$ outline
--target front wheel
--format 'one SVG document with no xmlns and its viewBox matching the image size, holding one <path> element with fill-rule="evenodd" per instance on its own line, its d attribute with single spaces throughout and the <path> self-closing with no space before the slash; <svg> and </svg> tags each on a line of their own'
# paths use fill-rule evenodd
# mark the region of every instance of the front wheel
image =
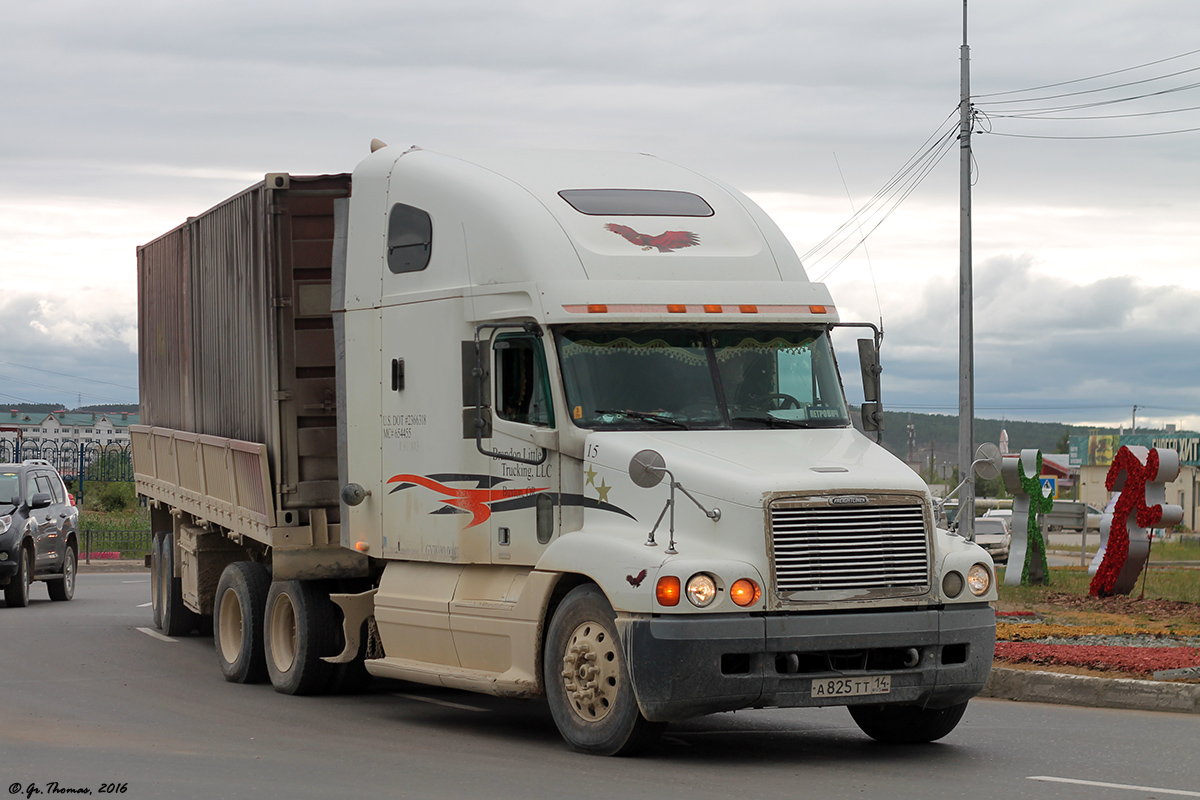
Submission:
<svg viewBox="0 0 1200 800">
<path fill-rule="evenodd" d="M 855 722 L 865 734 L 878 741 L 891 744 L 904 744 L 927 743 L 943 738 L 955 728 L 965 713 L 967 702 L 940 708 L 928 708 L 912 705 L 873 705 L 851 706 L 847 708 Z"/>
<path fill-rule="evenodd" d="M 547 631 L 543 667 L 543 674 L 550 711 L 562 736 L 572 748 L 580 752 L 599 755 L 626 755 L 644 748 L 655 740 L 665 727 L 665 723 L 651 723 L 643 717 L 638 706 L 616 628 L 614 611 L 602 592 L 595 585 L 584 585 L 571 590 L 557 609 Z"/>
<path fill-rule="evenodd" d="M 28 607 L 30 596 L 30 588 L 33 574 L 32 551 L 23 547 L 19 550 L 20 560 L 17 574 L 12 577 L 9 584 L 4 588 L 4 597 L 7 607 Z"/>
</svg>

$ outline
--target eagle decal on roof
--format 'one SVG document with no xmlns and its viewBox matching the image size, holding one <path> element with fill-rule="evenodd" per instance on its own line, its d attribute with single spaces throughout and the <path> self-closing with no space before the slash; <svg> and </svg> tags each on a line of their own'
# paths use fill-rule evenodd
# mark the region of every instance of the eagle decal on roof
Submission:
<svg viewBox="0 0 1200 800">
<path fill-rule="evenodd" d="M 605 225 L 606 229 L 621 236 L 630 242 L 646 250 L 657 248 L 659 252 L 672 252 L 679 249 L 698 245 L 700 241 L 698 234 L 687 231 L 666 231 L 656 236 L 640 233 L 627 226 L 613 223 Z"/>
</svg>

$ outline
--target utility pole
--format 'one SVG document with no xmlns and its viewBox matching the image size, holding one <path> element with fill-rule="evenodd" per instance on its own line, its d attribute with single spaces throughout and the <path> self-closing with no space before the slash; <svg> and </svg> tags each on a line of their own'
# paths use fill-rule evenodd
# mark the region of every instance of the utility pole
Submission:
<svg viewBox="0 0 1200 800">
<path fill-rule="evenodd" d="M 969 49 L 967 42 L 967 0 L 963 0 L 963 41 L 960 53 L 960 329 L 959 356 L 959 441 L 958 456 L 960 480 L 966 480 L 960 492 L 959 533 L 969 539 L 973 539 L 974 505 L 974 476 L 972 468 L 974 433 L 973 336 L 972 243 L 971 210 L 971 147 L 972 109 L 970 100 Z"/>
<path fill-rule="evenodd" d="M 1136 433 L 1136 412 L 1138 409 L 1138 405 L 1133 405 L 1132 409 L 1131 432 L 1130 430 L 1131 435 Z"/>
</svg>

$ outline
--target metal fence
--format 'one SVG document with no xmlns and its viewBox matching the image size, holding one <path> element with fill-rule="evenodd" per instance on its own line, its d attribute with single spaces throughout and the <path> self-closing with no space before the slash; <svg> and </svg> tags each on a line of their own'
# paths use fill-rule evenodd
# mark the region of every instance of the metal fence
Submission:
<svg viewBox="0 0 1200 800">
<path fill-rule="evenodd" d="M 84 529 L 79 532 L 80 558 L 84 563 L 91 563 L 93 559 L 100 560 L 123 559 L 142 559 L 152 551 L 152 534 L 150 530 L 96 530 Z"/>
<path fill-rule="evenodd" d="M 23 438 L 19 442 L 8 438 L 0 438 L 0 463 L 13 463 L 33 459 L 47 460 L 63 476 L 76 496 L 77 503 L 81 502 L 86 492 L 86 485 L 91 482 L 134 481 L 130 442 L 105 444 L 66 439 L 62 440 Z"/>
</svg>

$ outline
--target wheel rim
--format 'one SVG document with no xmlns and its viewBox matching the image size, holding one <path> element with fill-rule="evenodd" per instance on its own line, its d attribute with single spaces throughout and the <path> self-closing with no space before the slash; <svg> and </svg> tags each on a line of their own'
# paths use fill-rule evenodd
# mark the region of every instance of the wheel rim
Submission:
<svg viewBox="0 0 1200 800">
<path fill-rule="evenodd" d="M 604 719 L 615 704 L 620 685 L 620 676 L 615 639 L 600 623 L 586 622 L 577 627 L 568 640 L 563 660 L 562 679 L 568 702 L 578 717 L 587 722 L 598 722 Z"/>
<path fill-rule="evenodd" d="M 76 558 L 73 550 L 68 549 L 67 554 L 66 561 L 64 565 L 64 574 L 63 579 L 65 592 L 69 595 L 73 593 L 76 569 L 75 571 Z"/>
<path fill-rule="evenodd" d="M 271 656 L 277 670 L 282 673 L 289 671 L 295 660 L 297 631 L 295 610 L 290 597 L 282 592 L 276 599 L 271 612 Z"/>
<path fill-rule="evenodd" d="M 228 588 L 222 596 L 218 624 L 218 639 L 222 656 L 227 663 L 233 664 L 240 655 L 244 639 L 244 614 L 237 594 L 232 588 Z"/>
</svg>

